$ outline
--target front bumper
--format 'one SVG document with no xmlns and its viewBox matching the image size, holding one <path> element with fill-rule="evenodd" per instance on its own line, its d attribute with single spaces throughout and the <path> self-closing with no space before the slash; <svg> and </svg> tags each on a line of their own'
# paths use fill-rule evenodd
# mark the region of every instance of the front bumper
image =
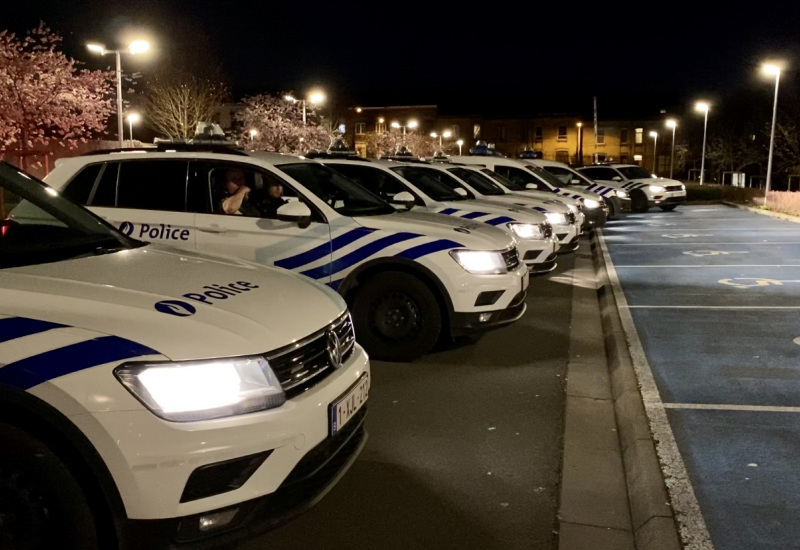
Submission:
<svg viewBox="0 0 800 550">
<path fill-rule="evenodd" d="M 554 261 L 558 249 L 560 245 L 555 237 L 550 237 L 542 241 L 534 241 L 530 247 L 526 248 L 525 243 L 521 241 L 518 245 L 518 250 L 522 261 L 526 266 L 530 273 L 539 273 L 543 268 L 550 272 L 556 265 L 549 266 L 547 262 Z"/>
<path fill-rule="evenodd" d="M 202 514 L 159 520 L 130 520 L 123 522 L 120 528 L 121 549 L 153 548 L 166 546 L 177 549 L 187 549 L 233 548 L 237 543 L 275 528 L 309 509 L 323 498 L 353 464 L 366 444 L 367 433 L 364 427 L 367 407 L 365 405 L 342 431 L 324 440 L 309 452 L 295 467 L 277 490 L 268 495 Z M 207 517 L 211 514 L 236 511 L 229 525 L 204 533 L 199 528 L 201 517 Z"/>
<path fill-rule="evenodd" d="M 583 226 L 584 229 L 589 229 L 602 227 L 605 225 L 608 218 L 609 210 L 607 204 L 606 206 L 590 209 L 583 209 L 585 216 L 585 220 Z"/>
<path fill-rule="evenodd" d="M 451 317 L 451 335 L 454 337 L 477 333 L 497 328 L 513 323 L 522 317 L 526 310 L 527 306 L 525 302 L 526 290 L 523 290 L 514 296 L 509 305 L 505 309 L 479 313 L 466 313 L 454 312 Z M 480 316 L 488 314 L 489 318 L 485 320 L 481 320 Z"/>
<path fill-rule="evenodd" d="M 678 194 L 671 195 L 655 195 L 652 199 L 648 201 L 648 205 L 651 206 L 668 205 L 672 204 L 673 205 L 682 204 L 686 202 L 686 195 L 676 195 Z"/>
</svg>

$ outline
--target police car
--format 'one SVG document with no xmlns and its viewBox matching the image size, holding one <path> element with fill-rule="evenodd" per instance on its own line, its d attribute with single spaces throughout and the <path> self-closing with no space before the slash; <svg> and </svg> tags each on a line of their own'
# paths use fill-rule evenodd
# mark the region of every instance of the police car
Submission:
<svg viewBox="0 0 800 550">
<path fill-rule="evenodd" d="M 608 219 L 619 219 L 623 212 L 631 211 L 631 202 L 629 193 L 623 189 L 601 182 L 594 181 L 577 170 L 562 162 L 540 159 L 525 159 L 530 163 L 539 166 L 553 176 L 559 179 L 564 188 L 571 188 L 580 187 L 597 194 L 604 198 L 609 208 Z"/>
<path fill-rule="evenodd" d="M 656 176 L 641 166 L 629 164 L 606 164 L 582 167 L 578 169 L 582 174 L 595 181 L 629 193 L 631 202 L 631 211 L 639 213 L 646 212 L 653 206 L 657 206 L 664 211 L 672 211 L 679 205 L 686 202 L 686 190 L 684 185 L 676 180 Z"/>
<path fill-rule="evenodd" d="M 462 189 L 471 198 L 505 204 L 515 208 L 530 209 L 543 213 L 553 227 L 560 246 L 557 253 L 562 254 L 573 252 L 578 249 L 584 218 L 579 206 L 570 199 L 555 197 L 551 194 L 533 190 L 511 191 L 515 184 L 491 170 L 473 165 L 456 165 L 440 161 L 435 164 L 450 174 L 454 178 L 445 181 L 455 189 Z"/>
<path fill-rule="evenodd" d="M 528 267 L 531 274 L 542 274 L 552 271 L 556 266 L 557 250 L 560 244 L 544 214 L 482 200 L 470 200 L 441 181 L 442 177 L 451 177 L 435 166 L 414 164 L 389 160 L 363 159 L 357 156 L 330 153 L 313 157 L 374 192 L 398 208 L 427 210 L 454 217 L 473 220 L 494 226 L 507 228 L 513 237 L 523 261 Z"/>
<path fill-rule="evenodd" d="M 526 266 L 519 259 L 514 240 L 506 231 L 467 219 L 450 218 L 429 212 L 399 212 L 384 200 L 317 161 L 278 153 L 247 152 L 229 147 L 160 145 L 158 150 L 112 152 L 62 159 L 45 180 L 74 200 L 85 205 L 134 238 L 177 245 L 183 248 L 224 254 L 292 270 L 338 290 L 350 306 L 359 342 L 373 358 L 408 362 L 426 353 L 443 337 L 470 334 L 509 324 L 523 316 L 529 276 Z M 286 203 L 271 217 L 224 214 L 219 208 L 226 171 L 233 168 L 242 172 L 256 204 L 261 193 L 272 183 L 281 183 Z"/>
<path fill-rule="evenodd" d="M 0 547 L 92 549 L 232 546 L 235 540 L 280 524 L 319 500 L 353 463 L 367 440 L 364 425 L 370 382 L 369 358 L 355 338 L 345 301 L 331 289 L 289 271 L 147 243 L 127 236 L 49 187 L 5 163 L 0 163 L 0 536 Z"/>
<path fill-rule="evenodd" d="M 478 146 L 471 149 L 472 155 L 455 155 L 449 157 L 449 162 L 482 166 L 487 168 L 501 175 L 515 184 L 513 191 L 518 192 L 532 189 L 551 193 L 561 197 L 565 197 L 577 200 L 580 204 L 585 217 L 584 223 L 586 228 L 602 227 L 606 223 L 608 214 L 608 206 L 605 201 L 600 195 L 588 191 L 571 188 L 563 189 L 560 181 L 549 174 L 540 167 L 527 161 L 529 159 L 514 159 L 492 154 L 492 150 L 482 146 Z"/>
</svg>

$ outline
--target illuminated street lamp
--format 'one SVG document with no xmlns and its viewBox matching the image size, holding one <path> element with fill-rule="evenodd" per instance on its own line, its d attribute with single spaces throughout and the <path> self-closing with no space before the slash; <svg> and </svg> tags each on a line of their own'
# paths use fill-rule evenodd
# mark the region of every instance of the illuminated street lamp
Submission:
<svg viewBox="0 0 800 550">
<path fill-rule="evenodd" d="M 122 82 L 121 53 L 129 53 L 133 55 L 147 51 L 149 48 L 149 42 L 142 40 L 138 40 L 133 42 L 129 45 L 127 50 L 107 50 L 103 45 L 91 43 L 87 44 L 87 49 L 92 52 L 100 55 L 115 54 L 116 58 L 117 103 L 118 131 L 118 135 L 119 147 L 122 148 L 124 139 L 123 130 L 122 99 Z"/>
<path fill-rule="evenodd" d="M 456 141 L 457 146 L 458 144 L 459 150 L 459 156 L 463 155 L 462 154 L 462 146 L 464 142 L 462 139 L 460 139 Z"/>
<path fill-rule="evenodd" d="M 578 131 L 578 139 L 576 145 L 576 159 L 577 163 L 581 166 L 583 165 L 582 154 L 582 136 L 583 132 L 582 127 L 583 126 L 582 122 L 577 122 L 576 124 Z"/>
<path fill-rule="evenodd" d="M 250 139 L 251 143 L 252 143 L 256 135 L 257 136 L 258 135 L 258 131 L 255 129 L 250 129 L 249 132 Z"/>
<path fill-rule="evenodd" d="M 407 128 L 412 130 L 418 126 L 417 121 L 412 119 L 405 125 L 401 125 L 398 121 L 393 121 L 390 127 L 398 129 L 402 128 L 403 132 L 403 136 L 405 136 Z"/>
<path fill-rule="evenodd" d="M 771 64 L 764 64 L 762 70 L 769 75 L 775 75 L 775 90 L 772 121 L 771 128 L 770 141 L 766 179 L 766 187 L 764 199 L 764 206 L 766 206 L 768 193 L 770 192 L 772 167 L 774 140 L 776 121 L 776 117 L 778 97 L 778 93 L 781 70 L 779 66 Z"/>
<path fill-rule="evenodd" d="M 303 123 L 305 126 L 307 122 L 306 109 L 306 103 L 307 101 L 312 104 L 319 104 L 325 101 L 325 95 L 321 92 L 313 92 L 308 95 L 308 100 L 304 99 L 298 99 L 291 95 L 285 95 L 284 99 L 293 103 L 301 102 L 302 106 L 302 117 Z"/>
<path fill-rule="evenodd" d="M 131 145 L 133 148 L 133 133 L 132 128 L 134 123 L 138 123 L 141 118 L 139 114 L 134 112 L 132 112 L 127 115 L 127 119 L 129 124 L 129 130 Z"/>
<path fill-rule="evenodd" d="M 441 149 L 443 145 L 442 140 L 442 138 L 444 138 L 449 139 L 452 135 L 451 131 L 447 130 L 438 135 L 436 132 L 431 132 L 430 136 L 433 138 L 439 138 L 439 145 Z"/>
<path fill-rule="evenodd" d="M 656 171 L 657 161 L 657 145 L 658 133 L 655 131 L 650 131 L 649 136 L 654 138 L 653 162 L 653 173 L 654 175 Z"/>
<path fill-rule="evenodd" d="M 710 107 L 708 103 L 703 101 L 698 101 L 695 105 L 695 110 L 704 113 L 704 122 L 703 145 L 701 159 L 701 168 L 699 184 L 702 185 L 704 180 L 704 167 L 705 151 L 707 130 L 707 126 L 708 112 Z"/>
<path fill-rule="evenodd" d="M 675 130 L 678 123 L 673 119 L 668 119 L 666 122 L 666 126 L 672 129 L 672 141 L 670 161 L 670 169 L 669 176 L 671 180 L 673 176 L 674 151 L 675 141 Z"/>
</svg>

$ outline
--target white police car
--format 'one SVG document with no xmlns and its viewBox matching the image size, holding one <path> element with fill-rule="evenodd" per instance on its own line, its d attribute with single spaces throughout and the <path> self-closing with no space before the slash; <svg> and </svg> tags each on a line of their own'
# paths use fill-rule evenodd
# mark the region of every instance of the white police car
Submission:
<svg viewBox="0 0 800 550">
<path fill-rule="evenodd" d="M 202 145 L 186 151 L 176 144 L 160 144 L 161 150 L 95 154 L 61 160 L 45 180 L 79 203 L 84 204 L 134 238 L 234 256 L 295 271 L 337 289 L 350 306 L 359 342 L 373 358 L 396 361 L 412 360 L 429 351 L 442 336 L 467 334 L 512 323 L 524 314 L 529 271 L 519 259 L 513 238 L 503 230 L 466 219 L 452 219 L 429 212 L 398 212 L 384 200 L 321 163 L 290 155 L 252 152 Z M 272 215 L 225 215 L 219 208 L 225 173 L 230 169 L 240 170 L 252 192 L 251 202 L 258 203 L 261 193 L 272 183 L 281 183 L 286 203 Z"/>
<path fill-rule="evenodd" d="M 525 159 L 513 159 L 491 154 L 491 150 L 478 147 L 473 149 L 477 154 L 457 156 L 450 156 L 450 162 L 462 164 L 471 164 L 485 167 L 501 175 L 515 184 L 511 191 L 518 192 L 531 189 L 552 193 L 560 197 L 566 197 L 579 201 L 585 217 L 584 223 L 586 228 L 602 227 L 606 223 L 608 214 L 608 207 L 605 201 L 600 195 L 584 190 L 571 188 L 563 189 L 559 180 L 555 178 L 538 166 L 529 162 Z"/>
<path fill-rule="evenodd" d="M 539 166 L 560 181 L 563 188 L 571 188 L 580 187 L 604 197 L 609 209 L 608 219 L 618 219 L 622 213 L 632 210 L 630 196 L 626 190 L 603 183 L 594 181 L 577 170 L 562 162 L 540 159 L 526 159 L 529 163 Z"/>
<path fill-rule="evenodd" d="M 559 243 L 547 218 L 541 213 L 483 200 L 469 199 L 442 182 L 441 178 L 452 177 L 436 166 L 386 160 L 365 159 L 350 155 L 343 157 L 334 153 L 314 157 L 400 208 L 427 210 L 454 217 L 473 220 L 498 227 L 506 227 L 514 238 L 523 262 L 527 265 L 531 274 L 543 274 L 555 269 Z"/>
<path fill-rule="evenodd" d="M 577 169 L 589 178 L 596 181 L 623 191 L 629 193 L 631 202 L 631 211 L 638 213 L 646 212 L 650 207 L 657 206 L 664 211 L 672 211 L 679 205 L 686 202 L 686 192 L 685 187 L 680 181 L 656 176 L 641 166 L 628 164 L 608 164 L 582 167 Z"/>
<path fill-rule="evenodd" d="M 0 163 L 0 534 L 0 547 L 93 549 L 227 546 L 254 532 L 276 526 L 319 500 L 352 464 L 367 440 L 364 424 L 370 381 L 370 363 L 356 339 L 344 299 L 328 288 L 285 270 L 146 243 L 125 236 L 96 216 L 6 163 Z"/>
</svg>

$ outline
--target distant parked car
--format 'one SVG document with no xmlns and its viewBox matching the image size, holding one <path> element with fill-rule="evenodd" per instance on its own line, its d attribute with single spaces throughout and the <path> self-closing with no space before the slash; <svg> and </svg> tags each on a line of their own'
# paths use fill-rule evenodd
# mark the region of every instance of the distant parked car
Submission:
<svg viewBox="0 0 800 550">
<path fill-rule="evenodd" d="M 629 193 L 631 201 L 631 211 L 639 213 L 646 212 L 650 207 L 657 206 L 664 211 L 670 211 L 686 201 L 686 193 L 685 186 L 680 182 L 672 179 L 659 177 L 653 174 L 641 166 L 629 164 L 604 164 L 578 168 L 577 170 L 595 181 L 610 185 Z"/>
</svg>

